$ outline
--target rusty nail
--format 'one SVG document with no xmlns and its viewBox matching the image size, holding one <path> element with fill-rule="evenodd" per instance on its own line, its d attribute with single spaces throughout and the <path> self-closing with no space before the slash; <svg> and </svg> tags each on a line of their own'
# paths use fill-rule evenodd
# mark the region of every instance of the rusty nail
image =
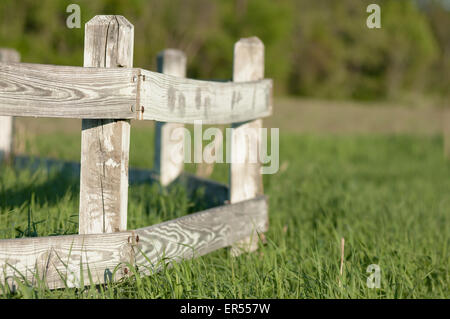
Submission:
<svg viewBox="0 0 450 319">
<path fill-rule="evenodd" d="M 124 269 L 124 273 L 127 274 L 128 274 L 128 268 L 125 267 Z"/>
<path fill-rule="evenodd" d="M 131 105 L 131 112 L 135 112 L 135 106 L 133 105 Z"/>
<path fill-rule="evenodd" d="M 141 105 L 141 112 L 144 113 L 144 109 L 145 110 L 143 105 L 142 107 Z"/>
<path fill-rule="evenodd" d="M 139 236 L 137 234 L 136 238 L 136 242 L 139 242 Z"/>
<path fill-rule="evenodd" d="M 145 75 L 142 75 L 142 78 L 144 82 L 146 79 Z"/>
</svg>

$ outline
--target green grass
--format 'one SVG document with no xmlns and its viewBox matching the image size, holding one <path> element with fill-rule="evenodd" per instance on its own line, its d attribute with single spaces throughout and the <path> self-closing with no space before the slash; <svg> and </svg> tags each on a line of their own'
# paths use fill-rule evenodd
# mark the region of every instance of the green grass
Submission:
<svg viewBox="0 0 450 319">
<path fill-rule="evenodd" d="M 255 253 L 232 258 L 226 248 L 206 256 L 176 264 L 151 277 L 133 278 L 107 286 L 52 291 L 42 288 L 21 287 L 16 294 L 6 293 L 2 297 L 23 298 L 449 298 L 449 260 L 450 162 L 444 160 L 442 153 L 442 140 L 436 137 L 380 136 L 341 136 L 295 135 L 281 131 L 280 142 L 280 173 L 264 177 L 264 186 L 270 202 L 270 228 L 266 236 L 268 242 Z M 7 167 L 0 167 L 0 238 L 7 238 L 77 233 L 78 181 L 73 181 L 54 173 L 15 171 Z M 187 197 L 183 189 L 178 188 L 160 195 L 156 186 L 139 185 L 130 187 L 128 228 L 136 228 L 175 218 L 198 209 L 198 204 Z M 37 137 L 34 144 L 40 154 L 56 154 L 64 159 L 79 160 L 79 135 L 41 136 Z M 153 160 L 152 130 L 132 129 L 131 166 L 151 167 Z M 371 264 L 378 264 L 381 269 L 381 289 L 369 289 L 366 284 L 367 276 L 366 269 Z M 339 276 L 340 256 L 340 240 L 345 237 L 345 260 L 343 276 Z M 227 181 L 227 167 L 222 165 L 215 170 L 213 178 L 223 182 Z"/>
</svg>

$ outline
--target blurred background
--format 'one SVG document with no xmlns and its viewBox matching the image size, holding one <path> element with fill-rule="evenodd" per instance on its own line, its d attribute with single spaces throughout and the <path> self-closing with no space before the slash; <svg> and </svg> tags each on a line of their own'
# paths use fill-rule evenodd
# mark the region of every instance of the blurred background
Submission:
<svg viewBox="0 0 450 319">
<path fill-rule="evenodd" d="M 70 65 L 82 65 L 83 53 L 84 24 L 97 14 L 119 14 L 125 16 L 135 27 L 135 52 L 134 65 L 155 70 L 155 55 L 162 49 L 169 47 L 183 50 L 188 56 L 188 77 L 206 79 L 231 79 L 233 43 L 241 37 L 257 35 L 266 45 L 266 77 L 274 78 L 277 96 L 298 96 L 345 100 L 372 101 L 388 100 L 414 104 L 424 101 L 440 105 L 448 103 L 450 80 L 450 0 L 341 0 L 337 1 L 323 0 L 174 0 L 170 1 L 150 0 L 78 0 L 39 0 L 1 0 L 0 5 L 0 46 L 15 48 L 22 54 L 22 61 L 27 62 Z M 81 29 L 70 29 L 66 27 L 66 8 L 71 2 L 81 6 Z M 366 26 L 367 6 L 375 2 L 381 6 L 381 29 L 370 29 Z"/>
<path fill-rule="evenodd" d="M 275 91 L 275 113 L 264 121 L 266 127 L 278 127 L 287 132 L 302 133 L 363 134 L 406 134 L 436 136 L 450 130 L 445 120 L 446 110 L 450 108 L 450 0 L 260 0 L 95 0 L 1 0 L 0 5 L 0 47 L 17 49 L 21 55 L 21 62 L 83 66 L 84 24 L 97 14 L 118 14 L 124 16 L 135 26 L 134 66 L 156 71 L 156 54 L 166 48 L 176 48 L 185 52 L 188 59 L 187 77 L 201 79 L 232 79 L 233 44 L 241 37 L 258 36 L 266 46 L 265 77 L 274 79 Z M 78 159 L 80 120 L 20 118 L 16 120 L 16 152 L 40 153 L 43 149 L 34 145 L 49 139 L 35 139 L 44 134 L 51 136 L 55 132 L 72 134 L 73 153 L 69 156 L 49 144 L 47 155 Z M 381 7 L 381 28 L 368 29 L 366 22 L 368 17 L 367 6 L 374 2 Z M 67 28 L 66 21 L 70 14 L 66 9 L 72 3 L 79 5 L 81 10 L 81 28 Z M 135 122 L 134 126 L 148 126 L 153 124 Z M 450 137 L 445 151 L 450 155 Z"/>
</svg>

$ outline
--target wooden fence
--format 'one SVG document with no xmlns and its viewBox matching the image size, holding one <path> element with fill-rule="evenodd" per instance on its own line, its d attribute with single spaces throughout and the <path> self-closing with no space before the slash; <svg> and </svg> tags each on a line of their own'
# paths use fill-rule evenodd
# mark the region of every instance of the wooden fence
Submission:
<svg viewBox="0 0 450 319">
<path fill-rule="evenodd" d="M 0 153 L 5 158 L 12 158 L 12 116 L 73 118 L 82 119 L 81 163 L 59 163 L 80 174 L 79 235 L 0 240 L 0 279 L 13 287 L 20 279 L 32 284 L 43 282 L 51 288 L 76 287 L 94 283 L 104 283 L 131 275 L 129 267 L 134 267 L 144 274 L 154 273 L 163 263 L 199 256 L 230 245 L 234 255 L 257 248 L 258 233 L 266 231 L 268 226 L 268 208 L 263 191 L 260 163 L 230 163 L 230 187 L 183 173 L 183 164 L 174 164 L 168 160 L 173 148 L 182 146 L 183 140 L 174 141 L 170 139 L 172 130 L 200 119 L 205 124 L 232 124 L 232 153 L 247 152 L 250 147 L 248 138 L 239 138 L 248 127 L 260 128 L 262 124 L 262 118 L 272 113 L 272 81 L 264 78 L 264 45 L 257 37 L 241 39 L 234 46 L 233 82 L 200 81 L 185 78 L 186 58 L 179 50 L 165 50 L 158 57 L 158 73 L 133 67 L 133 25 L 121 16 L 96 16 L 85 25 L 84 67 L 75 67 L 19 63 L 18 55 L 11 51 L 0 51 Z M 164 186 L 181 180 L 192 189 L 202 186 L 219 200 L 220 206 L 156 225 L 135 230 L 127 230 L 128 185 L 135 180 L 157 179 Z M 155 170 L 151 172 L 128 169 L 130 136 L 130 120 L 157 120 Z M 22 158 L 16 158 L 16 163 L 27 162 Z M 262 143 L 259 135 L 257 143 Z"/>
</svg>

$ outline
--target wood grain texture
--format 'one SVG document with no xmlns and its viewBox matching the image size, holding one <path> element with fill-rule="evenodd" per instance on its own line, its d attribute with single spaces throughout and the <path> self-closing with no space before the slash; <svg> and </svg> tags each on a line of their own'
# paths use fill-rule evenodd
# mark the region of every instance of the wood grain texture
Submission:
<svg viewBox="0 0 450 319">
<path fill-rule="evenodd" d="M 100 119 L 96 120 L 84 119 L 82 123 L 82 136 L 81 157 L 79 234 L 91 234 L 116 232 L 126 230 L 127 224 L 128 192 L 128 173 L 130 134 L 130 120 L 118 120 Z M 102 67 L 107 68 L 132 67 L 133 55 L 134 27 L 123 16 L 96 16 L 85 25 L 85 42 L 84 67 Z M 124 108 L 131 105 L 124 104 Z"/>
<path fill-rule="evenodd" d="M 5 161 L 10 163 L 13 152 L 13 144 L 14 138 L 13 134 L 14 130 L 14 121 L 13 117 L 9 116 L 0 116 L 0 162 Z M 20 54 L 16 50 L 10 49 L 0 48 L 0 62 L 20 62 Z"/>
<path fill-rule="evenodd" d="M 134 257 L 132 248 L 129 242 L 133 236 L 133 232 L 123 232 L 119 233 L 95 235 L 74 235 L 0 240 L 0 281 L 8 283 L 10 287 L 17 286 L 17 280 L 25 281 L 32 286 L 44 282 L 51 289 L 70 287 L 82 287 L 90 284 L 90 275 L 93 283 L 99 284 L 119 279 L 126 275 L 124 269 L 128 263 L 132 262 Z"/>
<path fill-rule="evenodd" d="M 0 63 L 0 115 L 15 116 L 99 119 L 124 119 L 155 120 L 163 122 L 186 123 L 192 124 L 199 119 L 205 124 L 229 124 L 269 116 L 272 112 L 272 80 L 268 79 L 238 83 L 226 82 L 191 80 L 135 68 L 100 69 L 96 67 L 87 68 L 33 64 Z M 104 59 L 97 64 L 87 64 L 93 66 L 99 66 L 104 62 L 110 62 L 110 59 Z M 122 65 L 122 61 L 113 65 Z"/>
<path fill-rule="evenodd" d="M 20 280 L 30 285 L 39 285 L 44 284 L 51 289 L 70 287 L 81 287 L 92 284 L 100 284 L 117 280 L 131 274 L 127 267 L 131 265 L 137 266 L 139 273 L 145 276 L 160 270 L 163 263 L 198 257 L 218 249 L 229 246 L 255 232 L 263 232 L 267 230 L 267 200 L 262 196 L 247 201 L 215 208 L 192 214 L 170 221 L 137 230 L 107 234 L 75 235 L 0 240 L 0 283 L 6 283 L 14 290 Z"/>
<path fill-rule="evenodd" d="M 135 249 L 136 265 L 141 273 L 148 274 L 159 270 L 162 264 L 201 256 L 218 249 L 229 246 L 235 242 L 247 237 L 253 233 L 265 232 L 267 228 L 267 204 L 265 196 L 261 196 L 248 201 L 244 201 L 236 204 L 226 205 L 189 215 L 170 221 L 149 227 L 138 229 L 134 232 L 139 236 Z"/>
<path fill-rule="evenodd" d="M 233 124 L 231 134 L 232 138 L 231 147 L 231 154 L 232 162 L 230 166 L 230 202 L 234 203 L 249 199 L 263 194 L 263 186 L 259 156 L 261 145 L 261 135 L 259 129 L 262 128 L 262 119 L 257 119 L 247 122 Z M 264 76 L 264 45 L 257 37 L 240 39 L 235 45 L 234 50 L 233 81 L 238 82 L 261 80 Z M 232 251 L 234 255 L 238 255 L 242 251 L 246 251 L 250 252 L 256 250 L 258 246 L 258 238 L 256 234 L 253 235 L 240 242 L 236 243 Z"/>
<path fill-rule="evenodd" d="M 135 109 L 139 70 L 135 69 L 119 69 L 89 68 L 21 63 L 0 63 L 0 115 L 68 118 L 89 118 L 93 119 L 106 118 L 112 119 L 121 117 L 130 118 L 136 118 Z"/>
<path fill-rule="evenodd" d="M 227 124 L 271 115 L 272 109 L 272 80 L 268 79 L 254 82 L 238 83 L 205 81 L 186 79 L 171 76 L 142 70 L 143 79 L 140 83 L 139 103 L 144 109 L 142 119 L 154 120 L 166 122 L 189 123 L 193 124 L 197 120 L 201 120 L 203 124 Z"/>
<path fill-rule="evenodd" d="M 179 176 L 183 170 L 184 164 L 183 160 L 184 158 L 184 134 L 180 135 L 175 134 L 177 129 L 185 127 L 182 123 L 159 122 L 155 122 L 155 157 L 154 161 L 155 165 L 154 169 L 160 175 L 160 185 L 167 186 Z M 173 49 L 166 49 L 158 54 L 157 58 L 158 72 L 181 78 L 186 77 L 186 56 L 182 51 Z M 173 154 L 178 153 L 181 160 L 178 160 Z"/>
</svg>

